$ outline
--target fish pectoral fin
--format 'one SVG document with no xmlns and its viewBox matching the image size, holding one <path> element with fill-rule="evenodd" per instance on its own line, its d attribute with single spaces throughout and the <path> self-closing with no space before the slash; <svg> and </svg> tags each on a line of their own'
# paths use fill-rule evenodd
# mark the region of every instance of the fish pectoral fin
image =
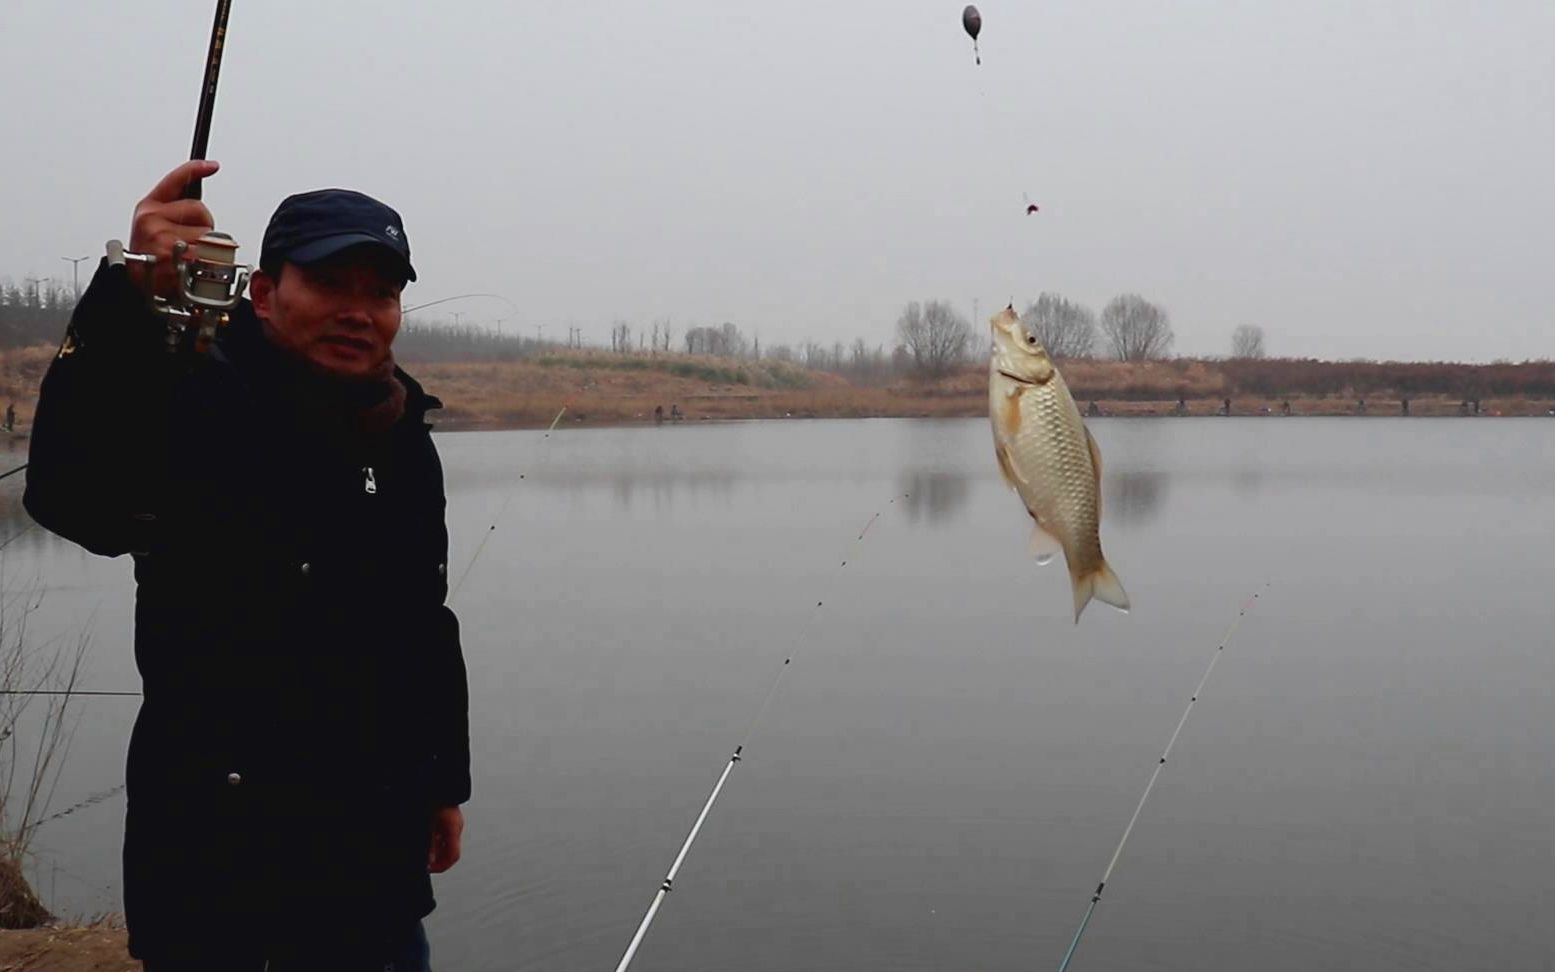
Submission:
<svg viewBox="0 0 1555 972">
<path fill-rule="evenodd" d="M 1028 542 L 1027 552 L 1040 565 L 1045 565 L 1051 562 L 1062 550 L 1062 546 L 1058 539 L 1042 527 L 1033 517 L 1033 527 Z"/>
<path fill-rule="evenodd" d="M 1020 485 L 1026 483 L 1025 478 L 1021 477 L 1010 458 L 1007 447 L 1002 443 L 996 443 L 995 450 L 998 463 L 1002 476 L 1010 488 L 1018 491 Z"/>
</svg>

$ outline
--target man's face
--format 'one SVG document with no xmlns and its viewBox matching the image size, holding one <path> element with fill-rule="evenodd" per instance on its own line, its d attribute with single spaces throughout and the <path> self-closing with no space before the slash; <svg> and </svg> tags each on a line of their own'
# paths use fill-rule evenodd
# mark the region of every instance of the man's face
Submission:
<svg viewBox="0 0 1555 972">
<path fill-rule="evenodd" d="M 348 248 L 324 260 L 306 265 L 287 263 L 277 278 L 258 270 L 250 283 L 250 297 L 258 317 L 264 322 L 266 335 L 273 343 L 325 373 L 348 381 L 374 376 L 388 358 L 401 322 L 402 271 L 394 256 L 382 248 L 370 244 Z"/>
</svg>

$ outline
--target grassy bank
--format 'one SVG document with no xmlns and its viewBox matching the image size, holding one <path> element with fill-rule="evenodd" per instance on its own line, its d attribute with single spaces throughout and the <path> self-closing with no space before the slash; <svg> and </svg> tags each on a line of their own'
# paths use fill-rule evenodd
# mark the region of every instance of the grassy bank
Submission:
<svg viewBox="0 0 1555 972">
<path fill-rule="evenodd" d="M 425 364 L 412 369 L 447 405 L 438 422 L 445 428 L 535 427 L 548 424 L 565 405 L 569 421 L 605 424 L 653 422 L 656 408 L 677 408 L 689 419 L 872 417 L 974 417 L 986 414 L 987 366 L 978 363 L 931 382 L 905 378 L 871 382 L 793 366 L 674 355 L 616 355 L 600 352 L 572 352 L 510 362 Z M 1410 416 L 1451 416 L 1477 397 L 1482 415 L 1543 415 L 1555 401 L 1555 366 L 1544 364 L 1470 367 L 1429 365 L 1377 366 L 1330 362 L 1326 369 L 1307 362 L 1225 362 L 1178 360 L 1141 363 L 1070 361 L 1061 368 L 1083 409 L 1094 401 L 1102 415 L 1176 415 L 1180 396 L 1189 415 L 1215 415 L 1230 397 L 1232 415 L 1279 415 L 1286 400 L 1293 415 L 1400 415 L 1407 397 Z M 1482 369 L 1502 369 L 1499 384 L 1483 377 Z M 1294 390 L 1267 394 L 1249 391 L 1249 386 Z M 1455 381 L 1471 391 L 1454 390 Z"/>
</svg>

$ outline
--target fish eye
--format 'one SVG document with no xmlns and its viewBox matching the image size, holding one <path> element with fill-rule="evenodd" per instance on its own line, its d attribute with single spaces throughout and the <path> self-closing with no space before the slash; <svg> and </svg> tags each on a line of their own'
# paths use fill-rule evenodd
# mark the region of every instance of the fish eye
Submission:
<svg viewBox="0 0 1555 972">
<path fill-rule="evenodd" d="M 1037 339 L 1033 336 L 1028 336 L 1028 344 L 1037 344 Z"/>
</svg>

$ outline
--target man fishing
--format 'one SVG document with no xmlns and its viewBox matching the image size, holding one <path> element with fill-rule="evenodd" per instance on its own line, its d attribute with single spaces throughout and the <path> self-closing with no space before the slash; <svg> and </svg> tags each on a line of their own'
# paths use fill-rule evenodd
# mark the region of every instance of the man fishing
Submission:
<svg viewBox="0 0 1555 972">
<path fill-rule="evenodd" d="M 249 291 L 207 354 L 167 353 L 165 321 L 149 308 L 152 295 L 176 295 L 174 243 L 196 241 L 215 226 L 210 211 L 185 190 L 218 170 L 217 163 L 195 160 L 171 170 L 135 209 L 129 248 L 155 263 L 102 263 L 74 312 L 65 341 L 44 380 L 33 429 L 25 506 L 40 524 L 102 556 L 133 555 L 137 586 L 135 650 L 144 696 L 129 745 L 123 865 L 130 952 L 151 972 L 194 970 L 427 970 L 428 948 L 421 921 L 434 907 L 430 875 L 448 870 L 460 857 L 462 805 L 470 796 L 467 681 L 456 618 L 447 606 L 445 500 L 441 468 L 424 416 L 441 404 L 394 364 L 391 346 L 401 323 L 401 288 L 416 277 L 403 224 L 395 210 L 365 195 L 333 188 L 286 198 L 271 217 Z"/>
</svg>

